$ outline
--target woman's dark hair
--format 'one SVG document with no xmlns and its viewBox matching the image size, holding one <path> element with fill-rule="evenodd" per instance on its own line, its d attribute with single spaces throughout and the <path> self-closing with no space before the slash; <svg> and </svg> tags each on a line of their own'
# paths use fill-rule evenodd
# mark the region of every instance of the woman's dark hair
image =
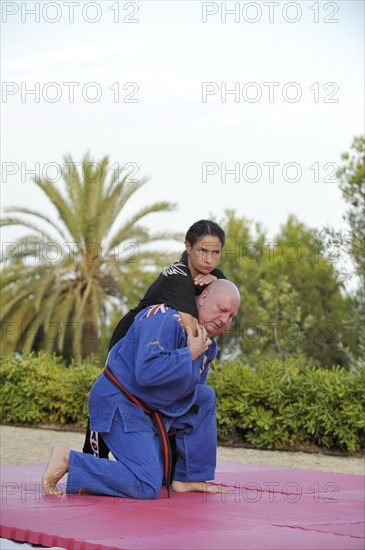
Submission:
<svg viewBox="0 0 365 550">
<path fill-rule="evenodd" d="M 199 220 L 192 225 L 188 230 L 185 236 L 185 241 L 188 241 L 191 245 L 195 244 L 198 239 L 205 236 L 209 235 L 217 237 L 220 241 L 223 247 L 225 243 L 225 233 L 223 229 L 216 223 L 210 220 Z M 184 251 L 181 257 L 180 261 L 187 263 L 187 253 L 188 252 Z"/>
</svg>

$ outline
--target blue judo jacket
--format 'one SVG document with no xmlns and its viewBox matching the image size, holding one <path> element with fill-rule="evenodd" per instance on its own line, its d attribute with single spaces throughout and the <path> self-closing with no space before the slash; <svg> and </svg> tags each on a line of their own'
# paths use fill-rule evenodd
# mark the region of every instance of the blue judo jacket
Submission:
<svg viewBox="0 0 365 550">
<path fill-rule="evenodd" d="M 151 408 L 159 411 L 168 417 L 181 416 L 189 410 L 195 401 L 197 385 L 205 383 L 210 364 L 216 355 L 216 344 L 214 340 L 206 352 L 193 361 L 179 315 L 174 309 L 162 303 L 142 310 L 136 317 L 126 336 L 116 344 L 109 353 L 107 362 L 114 375 L 129 392 L 141 399 Z M 91 429 L 100 432 L 108 432 L 117 410 L 122 420 L 125 431 L 142 431 L 151 429 L 151 422 L 142 409 L 131 403 L 102 373 L 93 385 L 89 399 L 90 421 Z"/>
</svg>

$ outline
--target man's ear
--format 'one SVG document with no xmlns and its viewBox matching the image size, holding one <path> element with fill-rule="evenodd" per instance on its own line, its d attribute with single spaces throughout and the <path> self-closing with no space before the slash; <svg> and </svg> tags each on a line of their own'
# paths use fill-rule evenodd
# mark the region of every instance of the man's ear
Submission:
<svg viewBox="0 0 365 550">
<path fill-rule="evenodd" d="M 203 290 L 203 291 L 199 296 L 197 300 L 197 304 L 199 305 L 203 305 L 207 298 L 209 293 L 208 292 L 207 290 Z"/>
</svg>

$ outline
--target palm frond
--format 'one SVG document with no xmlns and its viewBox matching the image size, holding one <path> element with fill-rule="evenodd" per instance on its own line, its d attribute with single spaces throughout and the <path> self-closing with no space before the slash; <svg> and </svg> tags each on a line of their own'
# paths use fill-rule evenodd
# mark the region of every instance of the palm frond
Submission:
<svg viewBox="0 0 365 550">
<path fill-rule="evenodd" d="M 151 280 L 152 266 L 160 265 L 166 258 L 166 252 L 148 249 L 150 243 L 167 239 L 176 240 L 181 236 L 169 231 L 151 233 L 141 222 L 148 214 L 171 211 L 175 206 L 165 201 L 157 202 L 142 209 L 133 215 L 126 216 L 128 201 L 147 181 L 146 177 L 135 181 L 129 181 L 129 174 L 120 175 L 119 168 L 109 175 L 109 159 L 105 155 L 98 164 L 90 162 L 90 157 L 87 153 L 80 163 L 74 163 L 70 155 L 64 157 L 66 167 L 61 171 L 65 187 L 64 191 L 47 179 L 35 178 L 34 182 L 45 194 L 53 204 L 59 217 L 55 222 L 50 214 L 23 207 L 7 209 L 7 216 L 0 221 L 3 226 L 19 225 L 25 227 L 29 232 L 5 249 L 3 256 L 1 291 L 2 295 L 1 326 L 6 339 L 5 346 L 7 350 L 22 351 L 41 348 L 59 351 L 66 357 L 96 353 L 100 326 L 108 316 L 113 304 L 120 303 L 120 309 L 124 310 L 129 300 L 138 300 L 138 295 Z M 50 255 L 50 243 L 56 247 L 54 256 Z M 91 330 L 94 341 L 87 337 L 88 324 Z M 54 329 L 54 336 L 50 338 L 46 328 Z M 13 334 L 9 326 L 19 328 Z M 51 235 L 51 228 L 56 237 Z"/>
<path fill-rule="evenodd" d="M 122 226 L 112 238 L 109 244 L 108 249 L 112 249 L 125 240 L 126 236 L 130 233 L 139 220 L 143 218 L 149 214 L 162 211 L 167 212 L 171 211 L 175 209 L 176 205 L 166 202 L 159 202 L 148 206 L 142 209 L 133 216 L 128 220 Z"/>
<path fill-rule="evenodd" d="M 12 212 L 16 214 L 25 214 L 33 216 L 43 220 L 54 228 L 65 241 L 69 240 L 69 236 L 66 236 L 63 230 L 56 222 L 52 220 L 47 216 L 37 211 L 26 208 L 7 207 L 3 209 L 5 212 L 10 213 Z"/>
<path fill-rule="evenodd" d="M 104 196 L 103 203 L 102 215 L 99 226 L 101 239 L 103 238 L 108 234 L 120 213 L 121 212 L 132 195 L 136 192 L 144 185 L 145 181 L 133 182 L 126 184 L 125 178 L 116 183 L 115 187 L 108 193 Z"/>
<path fill-rule="evenodd" d="M 75 242 L 79 243 L 81 238 L 79 227 L 77 223 L 77 217 L 75 214 L 75 209 L 73 205 L 64 198 L 51 181 L 35 178 L 34 181 L 44 192 L 55 206 L 63 223 L 64 223 Z"/>
<path fill-rule="evenodd" d="M 26 227 L 35 231 L 40 235 L 46 240 L 53 243 L 54 238 L 42 228 L 32 223 L 27 220 L 24 220 L 20 218 L 14 217 L 7 217 L 5 218 L 1 218 L 0 222 L 0 226 L 20 225 Z M 17 238 L 14 242 L 18 241 L 21 242 L 21 238 Z"/>
</svg>

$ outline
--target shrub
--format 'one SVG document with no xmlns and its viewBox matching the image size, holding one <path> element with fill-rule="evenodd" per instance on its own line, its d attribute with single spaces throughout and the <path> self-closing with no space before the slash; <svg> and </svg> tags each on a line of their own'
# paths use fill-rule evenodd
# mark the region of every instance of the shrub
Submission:
<svg viewBox="0 0 365 550">
<path fill-rule="evenodd" d="M 327 369 L 306 365 L 300 359 L 261 360 L 253 369 L 238 361 L 222 363 L 209 373 L 208 383 L 216 390 L 217 402 L 218 437 L 222 441 L 241 441 L 259 448 L 276 448 L 286 446 L 311 445 L 354 452 L 365 448 L 365 366 L 347 370 L 337 366 Z M 74 361 L 67 367 L 58 356 L 41 352 L 37 355 L 31 352 L 18 359 L 14 354 L 1 356 L 1 418 L 8 422 L 37 424 L 42 423 L 79 424 L 86 426 L 88 397 L 92 385 L 102 369 L 98 362 L 92 359 Z"/>
<path fill-rule="evenodd" d="M 365 368 L 346 370 L 337 366 L 330 369 L 310 366 L 303 366 L 296 359 L 260 361 L 256 367 L 252 368 L 237 361 L 224 363 L 210 373 L 207 383 L 215 389 L 217 396 L 218 435 L 222 441 L 244 441 L 259 448 L 276 448 L 286 446 L 313 444 L 327 448 L 334 448 L 350 451 L 358 451 L 365 447 Z"/>
<path fill-rule="evenodd" d="M 67 367 L 59 356 L 40 352 L 39 354 L 29 353 L 18 359 L 14 354 L 1 356 L 1 387 L 0 391 L 1 407 L 1 417 L 3 421 L 35 424 L 47 422 L 64 424 L 73 423 L 80 423 L 85 426 L 87 421 L 88 411 L 88 396 L 93 383 L 101 371 L 101 367 L 92 360 L 75 360 Z"/>
</svg>

